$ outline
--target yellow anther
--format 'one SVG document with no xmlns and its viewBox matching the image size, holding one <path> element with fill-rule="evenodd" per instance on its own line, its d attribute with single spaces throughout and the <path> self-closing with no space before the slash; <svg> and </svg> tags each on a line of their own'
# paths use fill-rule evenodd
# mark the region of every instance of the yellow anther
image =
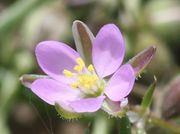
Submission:
<svg viewBox="0 0 180 134">
<path fill-rule="evenodd" d="M 70 71 L 65 69 L 63 72 L 64 75 L 69 77 L 74 75 L 75 74 Z"/>
<path fill-rule="evenodd" d="M 87 89 L 89 89 L 90 88 L 90 84 L 84 84 L 83 86 Z"/>
<path fill-rule="evenodd" d="M 79 84 L 78 82 L 71 84 L 72 89 L 73 88 L 77 88 Z"/>
<path fill-rule="evenodd" d="M 77 58 L 76 61 L 78 65 L 75 66 L 74 69 L 76 71 L 79 73 L 82 72 L 82 71 L 85 66 L 85 65 L 82 59 L 81 58 Z"/>
<path fill-rule="evenodd" d="M 81 67 L 84 67 L 85 65 L 84 61 L 80 58 L 77 58 L 76 60 L 77 64 Z"/>
<path fill-rule="evenodd" d="M 92 89 L 90 88 L 96 87 L 99 85 L 97 84 L 99 79 L 97 75 L 95 74 L 95 70 L 92 64 L 89 65 L 87 69 L 88 69 L 88 71 L 87 73 L 85 69 L 83 73 L 82 71 L 85 67 L 85 63 L 84 62 L 81 58 L 77 58 L 76 61 L 77 64 L 75 65 L 73 69 L 77 72 L 75 73 L 74 73 L 70 71 L 65 69 L 63 72 L 64 75 L 68 77 L 75 76 L 76 79 L 71 79 L 76 81 L 73 81 L 75 82 L 69 85 L 73 88 L 80 88 L 80 89 L 82 88 L 83 90 L 86 89 L 90 92 Z M 90 72 L 92 73 L 89 73 Z"/>
<path fill-rule="evenodd" d="M 81 66 L 77 65 L 74 67 L 74 70 L 78 72 L 79 74 L 81 72 L 83 68 Z"/>
<path fill-rule="evenodd" d="M 91 63 L 88 67 L 88 69 L 90 72 L 94 72 L 94 68 L 92 64 Z"/>
<path fill-rule="evenodd" d="M 94 84 L 95 86 L 98 78 L 96 77 L 98 76 L 93 75 L 89 75 L 85 74 L 87 75 L 80 75 L 78 81 L 80 85 L 83 85 L 81 86 L 85 88 L 86 89 L 90 89 Z"/>
<path fill-rule="evenodd" d="M 92 76 L 93 81 L 99 80 L 98 79 L 98 78 L 95 74 L 94 76 Z"/>
</svg>

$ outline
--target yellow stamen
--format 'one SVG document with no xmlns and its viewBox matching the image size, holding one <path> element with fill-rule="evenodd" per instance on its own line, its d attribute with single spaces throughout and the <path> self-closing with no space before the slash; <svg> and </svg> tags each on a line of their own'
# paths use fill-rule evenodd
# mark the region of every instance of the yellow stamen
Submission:
<svg viewBox="0 0 180 134">
<path fill-rule="evenodd" d="M 74 67 L 74 70 L 78 72 L 79 74 L 81 72 L 83 68 L 81 66 L 77 65 Z"/>
<path fill-rule="evenodd" d="M 83 86 L 87 89 L 89 89 L 90 88 L 90 84 L 84 84 Z"/>
<path fill-rule="evenodd" d="M 68 77 L 75 76 L 75 77 L 71 79 L 75 82 L 69 85 L 73 88 L 77 88 L 83 90 L 88 90 L 84 92 L 90 92 L 88 93 L 94 94 L 95 92 L 93 90 L 94 86 L 96 88 L 98 88 L 98 83 L 99 79 L 95 72 L 95 70 L 92 64 L 89 65 L 87 69 L 83 73 L 82 70 L 84 69 L 85 65 L 84 61 L 80 58 L 77 58 L 76 61 L 77 64 L 75 65 L 73 69 L 77 72 L 75 73 L 74 73 L 70 71 L 65 69 L 63 72 L 64 75 Z"/>
<path fill-rule="evenodd" d="M 93 75 L 95 76 L 92 76 L 92 78 L 94 81 L 98 80 L 98 79 L 97 75 Z"/>
<path fill-rule="evenodd" d="M 88 67 L 88 69 L 90 72 L 94 72 L 94 68 L 92 64 L 91 63 Z"/>
<path fill-rule="evenodd" d="M 63 72 L 64 75 L 68 77 L 74 76 L 75 74 L 70 71 L 65 69 Z"/>
<path fill-rule="evenodd" d="M 84 61 L 80 58 L 77 58 L 76 61 L 79 66 L 84 67 L 85 65 Z"/>
<path fill-rule="evenodd" d="M 72 89 L 73 88 L 77 88 L 79 84 L 78 82 L 71 84 Z"/>
<path fill-rule="evenodd" d="M 85 67 L 85 63 L 84 62 L 81 58 L 77 58 L 76 61 L 78 65 L 75 66 L 74 69 L 76 71 L 79 73 L 82 72 L 83 68 Z"/>
<path fill-rule="evenodd" d="M 84 75 L 80 75 L 79 77 L 79 80 L 78 81 L 80 85 L 83 85 L 81 86 L 87 89 L 91 88 L 93 86 L 91 85 L 96 85 L 98 77 L 97 79 L 97 76 L 91 75 L 86 75 L 88 74 Z"/>
</svg>

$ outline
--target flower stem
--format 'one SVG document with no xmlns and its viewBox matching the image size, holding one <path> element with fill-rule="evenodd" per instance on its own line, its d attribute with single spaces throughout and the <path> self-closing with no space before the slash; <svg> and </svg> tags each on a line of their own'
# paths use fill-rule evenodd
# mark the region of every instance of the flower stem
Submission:
<svg viewBox="0 0 180 134">
<path fill-rule="evenodd" d="M 119 134 L 131 134 L 131 125 L 128 117 L 126 115 L 124 116 L 121 118 L 120 117 L 119 128 Z"/>
<path fill-rule="evenodd" d="M 169 121 L 162 119 L 158 117 L 153 116 L 155 115 L 149 114 L 145 117 L 145 122 L 148 124 L 152 124 L 152 125 L 160 127 L 175 134 L 179 134 L 180 132 L 180 127 L 175 124 L 174 124 Z M 141 110 L 134 107 L 129 108 L 131 109 L 131 111 L 138 113 L 140 116 Z"/>
<path fill-rule="evenodd" d="M 179 134 L 180 132 L 180 128 L 178 126 L 167 121 L 153 116 L 149 116 L 149 118 L 147 118 L 147 123 L 149 123 L 160 127 L 172 132 L 176 134 Z"/>
<path fill-rule="evenodd" d="M 102 114 L 97 116 L 96 116 L 93 128 L 92 134 L 109 134 L 110 133 L 111 123 L 112 123 L 110 119 L 106 119 L 108 118 Z"/>
</svg>

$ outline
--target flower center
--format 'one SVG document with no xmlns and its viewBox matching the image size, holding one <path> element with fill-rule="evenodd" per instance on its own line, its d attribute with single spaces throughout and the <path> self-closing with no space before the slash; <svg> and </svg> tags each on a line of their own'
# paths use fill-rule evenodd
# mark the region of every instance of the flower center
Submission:
<svg viewBox="0 0 180 134">
<path fill-rule="evenodd" d="M 70 85 L 73 88 L 81 90 L 84 94 L 89 95 L 97 96 L 100 95 L 104 87 L 104 82 L 98 77 L 92 64 L 90 64 L 86 69 L 84 62 L 81 58 L 77 58 L 76 61 L 77 65 L 75 66 L 74 67 L 75 73 L 74 73 L 70 71 L 65 69 L 63 72 L 63 74 L 67 77 L 69 77 L 72 82 Z"/>
</svg>

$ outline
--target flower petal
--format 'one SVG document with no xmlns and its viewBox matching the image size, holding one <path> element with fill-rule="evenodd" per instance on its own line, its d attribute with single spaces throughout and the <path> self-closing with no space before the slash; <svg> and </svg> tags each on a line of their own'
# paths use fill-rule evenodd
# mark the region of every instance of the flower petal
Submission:
<svg viewBox="0 0 180 134">
<path fill-rule="evenodd" d="M 122 110 L 120 106 L 120 101 L 113 101 L 111 100 L 107 97 L 106 97 L 102 105 L 102 109 L 109 114 L 114 116 L 118 116 L 116 115 Z"/>
<path fill-rule="evenodd" d="M 135 75 L 133 69 L 130 64 L 126 64 L 126 65 L 121 66 L 118 70 L 112 77 L 107 84 L 107 86 L 105 90 L 105 93 L 111 100 L 116 101 L 120 101 L 130 93 L 133 87 L 135 79 Z"/>
<path fill-rule="evenodd" d="M 70 105 L 73 109 L 74 111 L 79 113 L 88 112 L 94 112 L 101 108 L 101 106 L 103 102 L 103 101 L 105 98 L 105 96 L 98 96 L 100 97 L 93 98 L 89 98 L 77 100 L 71 102 Z"/>
<path fill-rule="evenodd" d="M 80 113 L 76 113 L 72 110 L 73 109 L 69 107 L 69 103 L 65 102 L 65 103 L 61 100 L 60 102 L 56 102 L 55 105 L 56 110 L 60 115 L 62 118 L 69 119 L 75 119 L 80 117 L 82 115 Z"/>
<path fill-rule="evenodd" d="M 125 47 L 123 38 L 121 33 L 118 28 L 113 24 L 108 24 L 104 26 L 103 26 L 98 33 L 93 43 L 92 53 L 92 57 L 93 63 L 97 72 L 100 77 L 104 77 L 109 75 L 113 73 L 118 69 L 122 62 L 124 57 L 125 51 Z"/>
<path fill-rule="evenodd" d="M 68 101 L 64 101 L 66 100 L 58 99 L 60 100 L 56 101 L 57 106 L 58 105 L 64 110 L 68 112 L 75 112 L 72 108 L 71 106 L 70 108 L 70 102 Z"/>
<path fill-rule="evenodd" d="M 69 80 L 63 74 L 63 70 L 65 69 L 69 70 L 73 72 L 73 68 L 76 64 L 76 62 L 75 60 L 79 57 L 80 57 L 78 53 L 67 45 L 63 43 L 55 41 L 45 41 L 40 43 L 39 43 L 36 48 L 36 55 L 38 63 L 44 72 L 50 76 L 51 77 L 55 79 L 63 82 L 67 82 Z"/>
<path fill-rule="evenodd" d="M 121 115 L 122 114 L 124 109 L 123 109 L 128 103 L 128 99 L 126 98 L 124 98 L 120 101 L 114 101 L 110 100 L 107 96 L 105 99 L 106 100 L 104 100 L 101 108 L 106 112 L 111 115 L 115 117 L 117 116 L 117 117 Z"/>
<path fill-rule="evenodd" d="M 67 101 L 65 100 L 71 101 L 77 99 L 80 92 L 78 91 L 80 90 L 77 90 L 70 88 L 70 86 L 64 84 L 51 79 L 43 78 L 45 79 L 39 79 L 33 82 L 31 86 L 31 89 L 33 93 L 34 93 L 43 100 L 49 104 L 54 105 L 56 101 L 60 100 Z"/>
</svg>

